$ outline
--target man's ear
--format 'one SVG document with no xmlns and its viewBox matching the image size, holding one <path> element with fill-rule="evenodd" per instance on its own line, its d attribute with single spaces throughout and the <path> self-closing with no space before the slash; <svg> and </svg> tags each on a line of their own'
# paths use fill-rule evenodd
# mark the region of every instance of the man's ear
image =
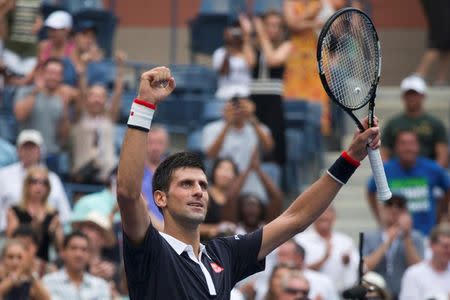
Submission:
<svg viewBox="0 0 450 300">
<path fill-rule="evenodd" d="M 157 189 L 154 193 L 154 200 L 157 206 L 162 209 L 163 208 L 167 206 L 167 200 L 166 193 L 162 191 L 158 190 Z"/>
</svg>

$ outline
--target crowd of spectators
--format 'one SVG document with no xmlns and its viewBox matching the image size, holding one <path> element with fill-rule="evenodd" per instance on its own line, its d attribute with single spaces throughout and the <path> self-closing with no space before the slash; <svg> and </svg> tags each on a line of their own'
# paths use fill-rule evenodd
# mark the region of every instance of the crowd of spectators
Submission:
<svg viewBox="0 0 450 300">
<path fill-rule="evenodd" d="M 114 57 L 116 75 L 112 87 L 105 84 L 103 78 L 89 78 L 88 71 L 106 57 L 97 42 L 95 20 L 76 23 L 66 11 L 55 11 L 43 20 L 39 10 L 40 1 L 4 1 L 0 3 L 2 49 L 0 61 L 4 83 L 16 88 L 11 112 L 20 128 L 14 146 L 0 138 L 0 299 L 126 299 L 128 292 L 123 268 L 121 223 L 116 200 L 116 173 L 118 151 L 115 139 L 123 98 L 126 54 L 118 50 Z M 216 50 L 212 58 L 212 68 L 217 71 L 218 85 L 214 101 L 223 101 L 222 117 L 202 127 L 200 143 L 209 172 L 209 201 L 206 219 L 200 230 L 203 242 L 221 236 L 250 233 L 272 220 L 283 212 L 284 192 L 278 172 L 287 163 L 283 101 L 304 101 L 321 103 L 321 133 L 328 136 L 332 130 L 329 102 L 317 76 L 315 53 L 317 34 L 324 22 L 335 10 L 348 5 L 347 1 L 327 0 L 286 0 L 282 11 L 269 10 L 261 17 L 240 16 L 224 31 L 224 46 Z M 377 229 L 365 233 L 363 285 L 369 290 L 368 299 L 443 299 L 450 296 L 450 181 L 448 175 L 448 144 L 445 126 L 426 112 L 423 105 L 427 89 L 425 81 L 418 76 L 410 76 L 400 84 L 406 111 L 384 126 L 382 151 L 388 180 L 395 196 L 381 204 L 375 198 L 375 184 L 369 180 L 367 201 L 377 222 Z M 309 228 L 281 246 L 267 257 L 266 270 L 241 281 L 232 292 L 231 299 L 286 299 L 339 300 L 345 291 L 358 283 L 359 254 L 353 238 L 333 228 L 339 215 L 331 205 Z M 162 124 L 154 124 L 148 134 L 142 196 L 146 200 L 153 226 L 162 232 L 164 220 L 153 199 L 152 180 L 154 171 L 172 150 L 168 129 Z M 64 188 L 64 181 L 98 186 L 98 192 L 69 197 Z M 57 174 L 62 151 L 70 153 L 70 167 L 66 174 Z M 24 13 L 26 17 L 27 28 L 19 27 L 18 20 Z M 45 40 L 37 37 L 42 28 L 47 33 Z"/>
</svg>

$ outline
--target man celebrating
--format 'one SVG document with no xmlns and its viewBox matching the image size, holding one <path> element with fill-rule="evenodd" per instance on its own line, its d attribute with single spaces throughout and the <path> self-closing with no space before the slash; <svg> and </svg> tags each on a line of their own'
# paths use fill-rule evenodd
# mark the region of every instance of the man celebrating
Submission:
<svg viewBox="0 0 450 300">
<path fill-rule="evenodd" d="M 153 177 L 153 191 L 155 204 L 162 210 L 164 218 L 164 232 L 157 232 L 152 225 L 147 208 L 147 204 L 141 194 L 141 181 L 144 173 L 146 140 L 156 105 L 169 95 L 175 88 L 175 83 L 168 68 L 158 67 L 142 74 L 138 95 L 131 108 L 127 131 L 122 148 L 119 166 L 117 192 L 124 233 L 124 260 L 131 299 L 229 299 L 231 290 L 238 281 L 264 268 L 265 256 L 281 244 L 309 226 L 329 205 L 341 187 L 342 183 L 346 183 L 361 161 L 367 154 L 367 144 L 370 139 L 369 147 L 377 149 L 379 142 L 379 129 L 375 127 L 356 134 L 349 149 L 335 162 L 328 172 L 295 200 L 291 206 L 280 216 L 262 228 L 250 234 L 214 239 L 204 246 L 200 242 L 199 225 L 204 221 L 208 204 L 208 183 L 201 161 L 193 154 L 182 152 L 170 156 L 159 165 Z"/>
</svg>

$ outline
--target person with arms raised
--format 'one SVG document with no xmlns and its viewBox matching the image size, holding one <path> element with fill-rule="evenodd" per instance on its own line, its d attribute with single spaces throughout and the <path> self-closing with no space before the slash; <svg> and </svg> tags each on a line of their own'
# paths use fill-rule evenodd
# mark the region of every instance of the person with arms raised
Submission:
<svg viewBox="0 0 450 300">
<path fill-rule="evenodd" d="M 201 161 L 194 154 L 183 152 L 170 156 L 159 165 L 153 177 L 153 192 L 156 205 L 162 209 L 165 223 L 163 232 L 156 231 L 152 225 L 145 201 L 141 195 L 141 182 L 144 170 L 147 135 L 156 106 L 175 89 L 175 82 L 168 68 L 157 67 L 142 74 L 137 99 L 133 101 L 119 164 L 117 193 L 124 234 L 124 262 L 131 299 L 229 299 L 231 290 L 238 281 L 254 273 L 264 269 L 265 257 L 278 246 L 309 226 L 327 207 L 367 154 L 367 145 L 374 149 L 379 146 L 379 129 L 375 127 L 356 134 L 353 139 L 348 151 L 339 158 L 326 174 L 295 200 L 283 214 L 262 228 L 250 234 L 213 239 L 206 246 L 201 244 L 199 226 L 205 218 L 208 202 L 208 184 Z"/>
</svg>

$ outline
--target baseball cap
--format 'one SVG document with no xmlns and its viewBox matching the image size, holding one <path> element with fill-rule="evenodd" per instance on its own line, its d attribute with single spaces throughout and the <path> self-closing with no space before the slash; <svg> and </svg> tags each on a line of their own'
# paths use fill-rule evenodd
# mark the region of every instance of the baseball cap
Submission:
<svg viewBox="0 0 450 300">
<path fill-rule="evenodd" d="M 425 81 L 419 76 L 415 75 L 411 75 L 402 80 L 400 87 L 400 88 L 403 94 L 404 93 L 411 90 L 416 92 L 420 94 L 425 94 L 427 89 L 427 86 Z"/>
<path fill-rule="evenodd" d="M 59 10 L 61 11 L 56 11 L 50 14 L 45 21 L 44 25 L 50 28 L 55 29 L 71 29 L 73 24 L 72 17 L 69 13 Z"/>
<path fill-rule="evenodd" d="M 34 143 L 38 146 L 42 146 L 43 142 L 43 138 L 40 132 L 36 130 L 32 129 L 26 129 L 22 131 L 21 131 L 19 135 L 18 134 L 17 143 L 16 141 L 17 146 L 20 146 L 28 142 Z"/>
</svg>

